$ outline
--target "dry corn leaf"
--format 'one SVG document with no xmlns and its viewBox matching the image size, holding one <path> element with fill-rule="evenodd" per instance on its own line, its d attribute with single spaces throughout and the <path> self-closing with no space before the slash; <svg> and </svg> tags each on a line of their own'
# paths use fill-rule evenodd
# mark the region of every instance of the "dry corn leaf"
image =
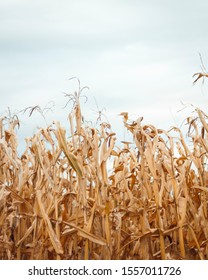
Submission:
<svg viewBox="0 0 208 280">
<path fill-rule="evenodd" d="M 73 169 L 77 172 L 78 176 L 82 177 L 82 172 L 77 159 L 73 154 L 68 151 L 67 146 L 65 135 L 65 131 L 57 124 L 58 129 L 57 130 L 57 138 L 59 145 L 60 148 L 64 153 Z"/>
<path fill-rule="evenodd" d="M 61 244 L 54 231 L 49 218 L 47 214 L 46 213 L 44 206 L 41 199 L 42 198 L 42 194 L 40 190 L 38 190 L 37 193 L 37 198 L 38 204 L 40 208 L 41 213 L 43 217 L 50 239 L 57 254 L 63 254 L 63 249 Z"/>
</svg>

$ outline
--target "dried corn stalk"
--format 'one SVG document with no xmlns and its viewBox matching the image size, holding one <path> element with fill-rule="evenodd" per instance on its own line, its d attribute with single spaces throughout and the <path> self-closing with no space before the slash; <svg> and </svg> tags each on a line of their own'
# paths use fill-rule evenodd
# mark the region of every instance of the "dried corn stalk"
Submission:
<svg viewBox="0 0 208 280">
<path fill-rule="evenodd" d="M 71 137 L 67 138 L 65 129 L 58 123 L 45 129 L 41 129 L 32 137 L 27 139 L 25 152 L 18 157 L 17 149 L 18 145 L 15 130 L 18 122 L 6 123 L 4 117 L 0 121 L 0 259 L 208 259 L 208 209 L 208 171 L 207 167 L 208 151 L 208 130 L 207 117 L 201 110 L 197 109 L 195 118 L 186 118 L 189 125 L 188 132 L 192 144 L 188 146 L 179 128 L 172 128 L 179 136 L 171 136 L 171 131 L 167 132 L 150 125 L 143 125 L 141 118 L 132 123 L 128 121 L 128 113 L 122 113 L 124 125 L 134 138 L 132 143 L 124 142 L 115 147 L 116 139 L 108 124 L 102 122 L 99 129 L 84 125 L 82 121 L 81 109 L 78 101 L 69 117 Z"/>
</svg>

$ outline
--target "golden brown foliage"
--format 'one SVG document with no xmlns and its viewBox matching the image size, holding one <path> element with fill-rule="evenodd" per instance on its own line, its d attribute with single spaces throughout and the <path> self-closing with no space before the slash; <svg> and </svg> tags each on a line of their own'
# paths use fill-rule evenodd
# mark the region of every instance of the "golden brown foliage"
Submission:
<svg viewBox="0 0 208 280">
<path fill-rule="evenodd" d="M 208 152 L 208 131 L 207 116 L 200 110 L 196 108 L 196 117 L 187 119 L 189 127 L 188 132 L 192 145 L 187 145 L 181 132 L 177 127 L 172 128 L 178 136 L 172 137 L 171 133 L 157 128 L 152 125 L 143 125 L 141 118 L 132 123 L 128 121 L 128 114 L 123 114 L 125 127 L 132 134 L 134 141 L 132 145 L 123 141 L 117 149 L 115 145 L 115 134 L 109 128 L 109 124 L 101 123 L 100 129 L 83 125 L 80 105 L 78 100 L 69 117 L 71 137 L 67 138 L 65 129 L 58 123 L 45 129 L 41 129 L 32 137 L 27 139 L 27 148 L 20 158 L 17 152 L 17 142 L 15 130 L 17 123 L 13 120 L 6 125 L 3 117 L 0 121 L 0 259 L 7 259 L 124 259 L 208 259 L 208 204 L 208 174 L 206 167 Z"/>
</svg>

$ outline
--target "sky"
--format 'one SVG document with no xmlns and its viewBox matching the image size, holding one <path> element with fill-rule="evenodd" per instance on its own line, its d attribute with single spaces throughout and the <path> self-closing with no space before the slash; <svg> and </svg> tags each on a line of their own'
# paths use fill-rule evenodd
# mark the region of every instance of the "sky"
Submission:
<svg viewBox="0 0 208 280">
<path fill-rule="evenodd" d="M 30 118 L 28 111 L 17 113 L 22 123 L 18 134 L 20 146 L 24 146 L 24 138 L 33 134 L 39 126 L 45 126 L 58 119 L 65 127 L 67 123 L 67 117 L 71 109 L 70 105 L 65 107 L 67 100 L 63 93 L 72 93 L 78 89 L 77 79 L 69 80 L 72 76 L 79 78 L 81 85 L 90 87 L 83 92 L 88 98 L 87 103 L 83 104 L 83 113 L 86 119 L 96 123 L 99 110 L 103 113 L 103 121 L 108 120 L 112 125 L 112 130 L 117 132 L 121 140 L 125 140 L 125 134 L 118 124 L 122 124 L 122 118 L 118 115 L 122 112 L 129 112 L 130 118 L 134 119 L 143 116 L 143 123 L 150 123 L 159 128 L 167 129 L 174 125 L 180 126 L 183 121 L 194 109 L 190 106 L 185 109 L 183 104 L 192 104 L 203 109 L 206 113 L 208 101 L 208 89 L 207 84 L 200 81 L 194 86 L 192 75 L 197 72 L 201 72 L 200 52 L 204 65 L 208 67 L 208 49 L 207 26 L 208 2 L 204 0 L 194 1 L 190 0 L 176 1 L 158 0 L 159 1 L 127 0 L 40 0 L 33 1 L 25 0 L 0 0 L 0 115 L 8 114 L 8 107 L 13 114 L 30 107 L 39 106 L 43 109 L 53 104 L 53 112 L 49 111 L 46 115 L 46 122 L 37 111 Z"/>
</svg>

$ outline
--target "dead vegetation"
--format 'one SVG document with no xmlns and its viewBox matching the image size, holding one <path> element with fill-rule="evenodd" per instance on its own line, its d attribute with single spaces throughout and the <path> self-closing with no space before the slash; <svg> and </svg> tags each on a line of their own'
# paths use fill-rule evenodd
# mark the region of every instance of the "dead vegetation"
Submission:
<svg viewBox="0 0 208 280">
<path fill-rule="evenodd" d="M 83 122 L 79 100 L 81 90 L 74 96 L 68 96 L 73 102 L 73 108 L 69 118 L 69 128 L 64 129 L 58 122 L 38 131 L 35 135 L 26 139 L 27 147 L 24 153 L 19 157 L 17 150 L 18 143 L 15 130 L 19 123 L 16 118 L 11 118 L 9 122 L 1 117 L 0 124 L 0 259 L 71 259 L 75 260 L 86 259 L 112 259 L 208 259 L 208 175 L 207 168 L 208 146 L 208 129 L 207 116 L 199 109 L 195 109 L 195 115 L 187 120 L 190 145 L 187 144 L 180 129 L 175 127 L 168 132 L 149 125 L 142 124 L 142 118 L 129 122 L 127 113 L 122 113 L 124 125 L 133 137 L 133 143 L 123 142 L 116 147 L 116 135 L 112 132 L 108 123 L 101 123 L 99 128 L 87 126 Z M 70 136 L 65 135 L 67 130 Z"/>
</svg>

